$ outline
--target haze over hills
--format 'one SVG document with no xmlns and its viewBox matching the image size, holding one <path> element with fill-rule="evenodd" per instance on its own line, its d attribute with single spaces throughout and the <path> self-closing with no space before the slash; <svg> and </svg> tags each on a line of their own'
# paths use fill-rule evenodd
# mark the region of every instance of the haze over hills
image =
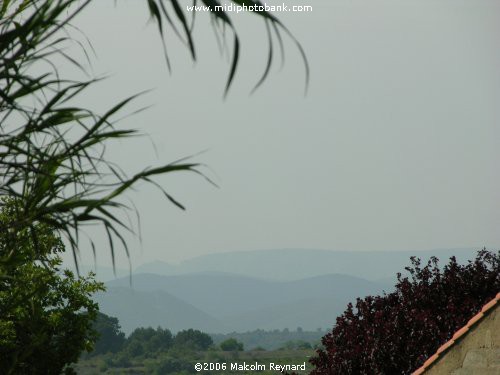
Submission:
<svg viewBox="0 0 500 375">
<path fill-rule="evenodd" d="M 111 316 L 118 317 L 122 329 L 126 334 L 130 334 L 135 328 L 142 327 L 156 327 L 161 326 L 169 329 L 174 332 L 184 329 L 191 328 L 197 329 L 207 332 L 224 332 L 228 331 L 228 327 L 206 313 L 187 303 L 163 291 L 139 292 L 129 288 L 113 287 L 103 293 L 99 293 L 94 297 L 100 307 L 100 311 Z"/>
<path fill-rule="evenodd" d="M 229 316 L 224 319 L 225 324 L 234 327 L 238 327 L 234 331 L 241 332 L 253 331 L 258 328 L 265 330 L 283 329 L 285 328 L 294 329 L 300 327 L 308 331 L 312 331 L 319 328 L 329 330 L 335 323 L 336 317 L 345 311 L 347 304 L 352 299 L 321 298 L 315 297 L 282 304 L 278 304 L 274 306 L 246 312 Z"/>
<path fill-rule="evenodd" d="M 341 275 L 329 275 L 288 282 L 262 280 L 235 275 L 205 275 L 201 274 L 189 275 L 167 276 L 148 274 L 133 275 L 132 285 L 133 291 L 140 292 L 164 291 L 215 317 L 222 319 L 237 314 L 264 309 L 308 299 L 328 299 L 343 306 L 354 296 L 383 292 L 385 285 L 351 276 Z M 119 287 L 129 287 L 129 277 L 107 282 L 108 288 Z"/>
<path fill-rule="evenodd" d="M 165 275 L 178 275 L 202 273 L 207 274 L 234 274 L 263 279 L 276 280 L 294 280 L 334 273 L 344 274 L 356 276 L 370 280 L 384 280 L 392 284 L 397 272 L 401 272 L 410 262 L 409 258 L 414 255 L 426 260 L 431 256 L 436 256 L 445 262 L 454 254 L 461 263 L 473 258 L 480 248 L 471 248 L 444 249 L 411 251 L 344 251 L 295 249 L 259 250 L 222 253 L 217 253 L 195 257 L 176 264 L 172 264 L 161 261 L 145 263 L 132 270 L 132 274 L 147 273 Z M 105 282 L 118 278 L 130 276 L 130 270 L 117 268 L 114 273 L 113 267 L 80 265 L 80 272 L 96 271 L 98 279 Z M 67 267 L 74 268 L 72 261 Z"/>
<path fill-rule="evenodd" d="M 261 280 L 244 276 L 217 274 L 199 274 L 168 276 L 151 274 L 135 274 L 132 279 L 132 289 L 129 277 L 114 280 L 107 283 L 107 292 L 101 294 L 96 298 L 103 313 L 117 317 L 122 325 L 124 332 L 129 333 L 135 328 L 141 326 L 160 326 L 168 328 L 175 332 L 180 329 L 195 328 L 211 333 L 241 332 L 258 329 L 268 330 L 301 327 L 306 330 L 315 330 L 319 328 L 331 328 L 335 321 L 336 316 L 344 310 L 348 302 L 359 296 L 382 293 L 388 287 L 383 284 L 351 276 L 334 274 L 292 281 L 279 281 Z"/>
<path fill-rule="evenodd" d="M 161 326 L 176 331 L 189 328 L 200 329 L 210 333 L 222 333 L 260 329 L 268 330 L 301 327 L 306 330 L 327 329 L 332 327 L 337 316 L 344 311 L 348 302 L 354 302 L 357 297 L 380 294 L 391 290 L 394 285 L 396 272 L 404 272 L 404 267 L 410 264 L 410 256 L 416 255 L 426 260 L 431 256 L 437 256 L 445 264 L 450 256 L 456 256 L 460 263 L 475 257 L 476 249 L 446 249 L 441 250 L 414 252 L 344 252 L 320 250 L 267 250 L 205 255 L 174 265 L 159 262 L 142 265 L 133 272 L 132 278 L 126 273 L 120 273 L 127 276 L 107 281 L 108 291 L 97 297 L 103 313 L 118 317 L 125 332 L 129 333 L 138 326 Z"/>
<path fill-rule="evenodd" d="M 166 275 L 187 274 L 205 272 L 219 272 L 230 273 L 258 278 L 276 280 L 296 280 L 316 276 L 335 273 L 351 275 L 370 280 L 375 280 L 394 277 L 396 273 L 404 271 L 404 267 L 409 265 L 411 256 L 418 256 L 425 260 L 435 255 L 445 263 L 452 256 L 456 256 L 459 261 L 463 262 L 474 257 L 479 248 L 460 248 L 456 249 L 442 249 L 419 251 L 340 251 L 305 249 L 289 249 L 261 250 L 221 253 L 210 254 L 197 257 L 184 261 L 176 265 L 160 262 L 147 263 L 136 268 L 134 273 L 153 273 Z"/>
</svg>

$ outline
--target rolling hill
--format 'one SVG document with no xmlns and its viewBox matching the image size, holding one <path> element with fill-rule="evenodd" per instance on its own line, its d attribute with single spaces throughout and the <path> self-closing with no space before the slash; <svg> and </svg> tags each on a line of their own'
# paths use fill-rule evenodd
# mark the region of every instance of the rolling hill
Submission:
<svg viewBox="0 0 500 375">
<path fill-rule="evenodd" d="M 208 314 L 185 302 L 163 291 L 141 292 L 136 291 L 129 288 L 117 287 L 109 288 L 106 292 L 96 295 L 95 299 L 99 304 L 101 312 L 111 316 L 118 317 L 122 330 L 127 334 L 131 333 L 137 327 L 156 327 L 160 326 L 169 329 L 174 332 L 184 329 L 193 328 L 208 332 L 226 332 L 229 328 Z"/>
<path fill-rule="evenodd" d="M 392 289 L 396 273 L 404 271 L 404 267 L 410 265 L 409 257 L 415 255 L 425 260 L 435 255 L 445 264 L 450 256 L 456 256 L 460 263 L 475 256 L 474 249 L 453 249 L 407 252 L 346 252 L 319 250 L 297 250 L 267 250 L 205 255 L 173 265 L 160 262 L 145 264 L 135 270 L 131 279 L 127 276 L 107 281 L 108 291 L 97 298 L 104 313 L 118 317 L 125 331 L 129 332 L 139 326 L 161 326 L 176 331 L 186 328 L 196 328 L 212 333 L 221 333 L 262 329 L 294 329 L 299 326 L 305 329 L 331 328 L 337 316 L 344 311 L 347 303 L 364 296 L 378 294 Z"/>
<path fill-rule="evenodd" d="M 207 331 L 213 333 L 259 329 L 277 329 L 302 327 L 306 329 L 328 328 L 333 324 L 338 313 L 343 311 L 347 303 L 357 297 L 382 292 L 384 285 L 355 277 L 336 274 L 285 282 L 254 279 L 245 276 L 218 274 L 203 274 L 168 276 L 149 274 L 139 274 L 132 277 L 132 289 L 128 277 L 107 282 L 108 291 L 98 299 L 104 313 L 118 317 L 120 321 L 124 321 L 123 327 L 127 330 L 135 324 L 150 326 L 160 325 L 175 330 L 179 327 L 203 327 Z"/>
</svg>

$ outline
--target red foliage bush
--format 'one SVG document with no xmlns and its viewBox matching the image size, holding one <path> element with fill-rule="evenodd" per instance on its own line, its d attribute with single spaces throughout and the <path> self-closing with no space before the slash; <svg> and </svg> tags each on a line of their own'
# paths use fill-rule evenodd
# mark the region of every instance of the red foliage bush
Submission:
<svg viewBox="0 0 500 375">
<path fill-rule="evenodd" d="M 358 298 L 355 307 L 350 303 L 346 311 L 338 318 L 332 331 L 323 337 L 322 342 L 324 349 L 317 350 L 317 356 L 310 360 L 315 367 L 311 374 L 378 374 L 409 374 L 417 368 L 444 343 L 491 299 L 500 291 L 500 252 L 494 253 L 484 249 L 478 252 L 475 260 L 463 265 L 458 264 L 455 258 L 450 258 L 450 262 L 441 269 L 438 264 L 438 259 L 434 257 L 423 267 L 421 260 L 415 257 L 411 258 L 412 266 L 405 269 L 410 273 L 406 278 L 399 274 L 394 292 L 378 296 L 369 296 L 363 299 Z"/>
</svg>

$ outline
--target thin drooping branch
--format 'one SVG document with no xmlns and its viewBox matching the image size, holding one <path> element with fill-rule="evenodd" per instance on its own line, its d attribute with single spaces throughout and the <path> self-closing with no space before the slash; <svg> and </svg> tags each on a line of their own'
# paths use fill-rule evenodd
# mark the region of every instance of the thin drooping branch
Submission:
<svg viewBox="0 0 500 375">
<path fill-rule="evenodd" d="M 123 202 L 125 195 L 141 182 L 157 187 L 167 200 L 179 209 L 185 209 L 156 179 L 162 175 L 180 172 L 193 172 L 202 175 L 199 164 L 184 159 L 154 167 L 148 167 L 129 175 L 109 159 L 105 147 L 111 142 L 137 136 L 135 129 L 122 129 L 117 126 L 116 117 L 135 97 L 125 98 L 103 114 L 96 114 L 92 110 L 73 105 L 97 80 L 77 81 L 61 77 L 54 62 L 62 60 L 82 70 L 83 66 L 65 50 L 69 46 L 79 46 L 88 57 L 82 43 L 74 39 L 67 30 L 71 23 L 91 2 L 74 0 L 4 0 L 0 5 L 0 209 L 7 198 L 15 201 L 16 213 L 11 221 L 0 223 L 0 232 L 12 232 L 10 250 L 0 252 L 0 264 L 7 264 L 15 258 L 15 235 L 40 223 L 46 224 L 67 238 L 76 260 L 82 227 L 86 225 L 99 225 L 106 231 L 114 265 L 115 243 L 121 243 L 128 255 L 128 247 L 122 231 L 135 231 L 131 224 L 122 219 L 122 215 L 133 208 Z M 167 26 L 184 42 L 192 58 L 197 59 L 193 33 L 194 18 L 190 21 L 185 7 L 177 0 L 148 0 L 147 4 L 152 17 L 157 23 L 162 40 Z M 240 54 L 240 41 L 231 17 L 221 8 L 218 0 L 201 0 L 209 9 L 215 24 L 233 31 L 232 57 L 225 89 L 226 95 L 235 78 Z M 283 24 L 273 15 L 263 10 L 254 14 L 265 20 L 269 46 L 267 62 L 263 74 L 255 87 L 260 86 L 268 76 L 274 56 L 273 35 L 278 41 L 281 50 L 283 45 L 280 31 L 286 32 L 297 45 L 304 58 L 307 82 L 309 75 L 308 66 L 302 48 Z M 263 5 L 257 0 L 232 0 L 236 4 L 249 6 Z M 41 62 L 49 66 L 48 70 L 35 69 Z M 91 246 L 95 255 L 95 245 L 91 239 Z M 226 36 L 222 32 L 221 46 Z M 165 46 L 165 55 L 169 64 L 168 54 Z M 33 241 L 36 247 L 37 240 L 34 236 Z"/>
</svg>

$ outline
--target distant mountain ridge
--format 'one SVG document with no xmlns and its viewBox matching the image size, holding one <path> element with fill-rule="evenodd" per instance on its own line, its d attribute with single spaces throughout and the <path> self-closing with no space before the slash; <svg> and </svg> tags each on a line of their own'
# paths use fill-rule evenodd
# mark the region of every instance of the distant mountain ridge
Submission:
<svg viewBox="0 0 500 375">
<path fill-rule="evenodd" d="M 410 263 L 410 256 L 417 256 L 426 260 L 435 255 L 443 262 L 447 262 L 451 256 L 456 256 L 459 262 L 463 262 L 474 257 L 479 248 L 459 248 L 457 249 L 442 249 L 419 251 L 340 251 L 305 249 L 282 249 L 243 251 L 239 252 L 217 253 L 199 256 L 174 265 L 159 261 L 147 263 L 137 267 L 133 273 L 153 273 L 165 275 L 176 275 L 209 272 L 215 272 L 230 273 L 263 279 L 278 280 L 296 280 L 320 275 L 336 273 L 350 275 L 370 280 L 375 280 L 387 278 L 394 278 L 397 272 L 402 272 Z"/>
<path fill-rule="evenodd" d="M 207 332 L 227 332 L 230 328 L 213 317 L 180 299 L 163 291 L 137 291 L 124 287 L 113 287 L 104 292 L 100 293 L 95 296 L 95 300 L 99 305 L 101 312 L 111 316 L 118 317 L 122 329 L 126 334 L 130 334 L 135 328 L 142 327 L 156 327 L 160 326 L 169 329 L 174 332 L 190 328 L 198 329 Z"/>
<path fill-rule="evenodd" d="M 139 274 L 132 277 L 132 290 L 139 292 L 161 291 L 180 299 L 212 316 L 224 319 L 233 315 L 252 311 L 256 311 L 281 305 L 309 299 L 331 299 L 337 303 L 347 303 L 355 295 L 374 293 L 380 293 L 387 286 L 351 276 L 334 274 L 293 281 L 270 281 L 235 275 L 205 275 L 201 274 L 168 276 L 149 274 Z M 119 287 L 128 288 L 130 284 L 130 278 L 123 278 L 107 282 L 107 288 Z"/>
<path fill-rule="evenodd" d="M 411 256 L 417 256 L 426 261 L 432 256 L 437 256 L 444 266 L 450 257 L 455 255 L 461 264 L 475 257 L 476 249 L 447 249 L 420 252 L 341 252 L 321 250 L 275 250 L 240 252 L 201 256 L 175 265 L 158 262 L 146 264 L 136 268 L 132 274 L 107 282 L 107 292 L 100 294 L 97 299 L 104 313 L 118 317 L 125 332 L 130 333 L 134 328 L 142 326 L 161 326 L 176 331 L 189 328 L 197 328 L 209 333 L 243 332 L 259 329 L 269 330 L 301 327 L 306 330 L 329 329 L 334 325 L 337 316 L 344 311 L 348 302 L 354 302 L 357 297 L 380 294 L 393 289 L 398 271 L 404 273 L 404 268 L 409 265 Z"/>
<path fill-rule="evenodd" d="M 302 327 L 307 330 L 331 328 L 337 315 L 344 311 L 347 304 L 358 296 L 381 293 L 388 286 L 348 275 L 325 275 L 301 280 L 287 281 L 274 281 L 251 278 L 245 276 L 217 274 L 199 274 L 168 276 L 152 274 L 137 274 L 132 277 L 132 288 L 129 276 L 106 283 L 107 291 L 96 297 L 102 312 L 118 317 L 126 334 L 138 326 L 161 326 L 176 331 L 181 329 L 196 328 L 211 333 L 227 333 L 233 331 L 241 332 L 258 329 L 266 330 Z"/>
</svg>

